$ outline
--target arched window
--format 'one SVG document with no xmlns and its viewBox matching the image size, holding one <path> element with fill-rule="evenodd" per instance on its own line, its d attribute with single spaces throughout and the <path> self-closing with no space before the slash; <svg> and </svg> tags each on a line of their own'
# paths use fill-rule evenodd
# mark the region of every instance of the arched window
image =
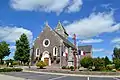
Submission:
<svg viewBox="0 0 120 80">
<path fill-rule="evenodd" d="M 36 52 L 36 56 L 39 56 L 40 55 L 40 51 L 37 47 Z"/>
<path fill-rule="evenodd" d="M 53 49 L 53 56 L 57 56 L 58 52 L 58 48 L 55 46 Z"/>
</svg>

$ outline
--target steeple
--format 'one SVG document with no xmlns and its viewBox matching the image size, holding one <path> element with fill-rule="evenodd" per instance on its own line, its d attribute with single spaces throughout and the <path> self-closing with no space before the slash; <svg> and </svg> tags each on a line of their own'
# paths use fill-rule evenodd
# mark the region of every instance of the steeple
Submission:
<svg viewBox="0 0 120 80">
<path fill-rule="evenodd" d="M 48 22 L 47 20 L 45 23 L 46 28 L 47 27 L 49 27 Z"/>
<path fill-rule="evenodd" d="M 61 35 L 66 38 L 68 37 L 68 35 L 65 29 L 62 25 L 60 21 L 58 21 L 57 28 L 56 26 L 55 31 L 59 33 Z"/>
<path fill-rule="evenodd" d="M 48 29 L 51 30 L 52 30 L 48 23 L 48 21 L 47 21 L 43 24 L 45 24 L 44 30 L 47 30 L 45 29 L 49 30 Z"/>
</svg>

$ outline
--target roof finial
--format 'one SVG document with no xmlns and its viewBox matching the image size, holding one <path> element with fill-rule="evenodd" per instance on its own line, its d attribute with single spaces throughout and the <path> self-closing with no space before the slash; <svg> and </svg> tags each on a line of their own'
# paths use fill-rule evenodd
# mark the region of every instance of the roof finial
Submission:
<svg viewBox="0 0 120 80">
<path fill-rule="evenodd" d="M 61 24 L 60 20 L 58 20 L 58 24 Z"/>
<path fill-rule="evenodd" d="M 46 20 L 45 25 L 48 26 L 48 21 L 47 22 Z"/>
</svg>

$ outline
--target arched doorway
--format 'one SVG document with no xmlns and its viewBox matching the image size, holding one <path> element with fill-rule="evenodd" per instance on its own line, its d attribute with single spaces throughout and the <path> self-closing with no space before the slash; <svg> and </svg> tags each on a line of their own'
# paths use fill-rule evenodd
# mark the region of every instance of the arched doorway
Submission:
<svg viewBox="0 0 120 80">
<path fill-rule="evenodd" d="M 41 59 L 43 61 L 49 66 L 51 65 L 51 63 L 50 56 L 48 51 L 44 51 Z"/>
</svg>

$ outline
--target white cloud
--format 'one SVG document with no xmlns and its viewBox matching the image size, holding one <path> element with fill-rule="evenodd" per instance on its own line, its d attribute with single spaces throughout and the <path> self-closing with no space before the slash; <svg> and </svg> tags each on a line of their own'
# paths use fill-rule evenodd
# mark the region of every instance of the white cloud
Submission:
<svg viewBox="0 0 120 80">
<path fill-rule="evenodd" d="M 16 46 L 9 46 L 10 49 L 15 50 L 16 48 Z"/>
<path fill-rule="evenodd" d="M 94 13 L 90 14 L 90 16 L 79 20 L 67 25 L 68 26 L 65 26 L 66 29 L 69 34 L 72 35 L 75 33 L 77 36 L 77 37 L 82 39 L 89 38 L 100 35 L 100 34 L 105 33 L 115 32 L 115 31 L 119 30 L 120 26 L 120 23 L 116 23 L 113 17 L 113 13 L 115 12 L 112 11 L 108 13 L 103 12 L 103 13 L 98 12 L 100 13 Z"/>
<path fill-rule="evenodd" d="M 107 50 L 105 50 L 104 53 L 110 55 L 114 54 L 113 53 L 113 51 Z"/>
<path fill-rule="evenodd" d="M 71 12 L 76 12 L 80 11 L 81 7 L 83 3 L 82 0 L 73 0 L 72 4 L 68 7 L 68 11 L 66 11 L 70 13 Z"/>
<path fill-rule="evenodd" d="M 58 14 L 63 11 L 67 9 L 67 7 L 69 12 L 74 12 L 79 11 L 82 4 L 82 0 L 11 0 L 11 7 L 17 10 L 21 10 L 34 11 L 39 11 L 52 12 L 56 12 Z M 70 4 L 71 2 L 71 6 Z"/>
<path fill-rule="evenodd" d="M 115 47 L 120 48 L 120 44 L 116 44 Z"/>
<path fill-rule="evenodd" d="M 81 40 L 78 42 L 83 43 L 99 43 L 104 41 L 101 39 L 87 39 L 85 40 Z"/>
<path fill-rule="evenodd" d="M 102 48 L 93 48 L 93 52 L 101 52 L 105 50 Z"/>
<path fill-rule="evenodd" d="M 120 44 L 120 38 L 115 38 L 110 42 Z"/>
<path fill-rule="evenodd" d="M 113 4 L 102 4 L 101 7 L 103 7 L 107 9 L 111 7 L 110 6 Z"/>
<path fill-rule="evenodd" d="M 61 23 L 63 23 L 63 25 L 69 24 L 70 22 L 66 20 L 65 20 Z"/>
<path fill-rule="evenodd" d="M 31 31 L 23 28 L 21 27 L 13 27 L 5 26 L 7 27 L 1 26 L 0 27 L 0 40 L 3 40 L 9 42 L 15 42 L 15 40 L 20 39 L 18 38 L 22 35 L 21 34 L 25 33 L 27 36 L 30 42 L 32 41 L 32 38 L 33 36 Z"/>
</svg>

